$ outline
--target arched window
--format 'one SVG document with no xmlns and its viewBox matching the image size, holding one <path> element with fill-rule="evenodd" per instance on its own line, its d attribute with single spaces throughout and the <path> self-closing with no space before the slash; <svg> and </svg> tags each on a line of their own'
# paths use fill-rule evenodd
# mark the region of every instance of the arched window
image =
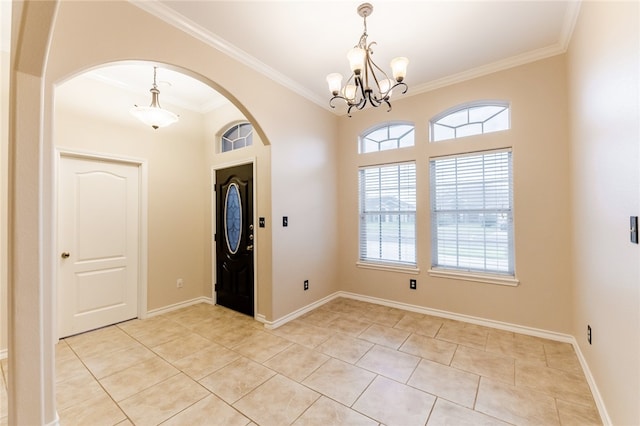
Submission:
<svg viewBox="0 0 640 426">
<path fill-rule="evenodd" d="M 508 102 L 498 101 L 479 101 L 455 107 L 441 113 L 434 117 L 430 122 L 430 141 L 434 142 L 493 132 L 510 129 L 510 108 Z"/>
<path fill-rule="evenodd" d="M 249 122 L 242 122 L 232 126 L 226 131 L 224 133 L 221 138 L 221 151 L 226 152 L 252 145 L 253 127 Z"/>
<path fill-rule="evenodd" d="M 381 151 L 406 147 L 414 146 L 415 133 L 413 124 L 404 122 L 396 122 L 394 123 L 386 123 L 375 127 L 363 133 L 359 138 L 359 153 L 365 153 Z"/>
</svg>

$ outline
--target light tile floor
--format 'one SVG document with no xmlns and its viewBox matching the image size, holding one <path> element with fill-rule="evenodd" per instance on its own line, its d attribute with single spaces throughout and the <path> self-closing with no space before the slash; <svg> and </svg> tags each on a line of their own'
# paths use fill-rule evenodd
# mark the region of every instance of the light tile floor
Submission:
<svg viewBox="0 0 640 426">
<path fill-rule="evenodd" d="M 572 345 L 347 299 L 341 297 L 277 329 L 269 331 L 253 319 L 218 306 L 200 304 L 149 319 L 131 321 L 61 340 L 56 348 L 57 408 L 63 425 L 291 425 L 505 425 L 581 425 L 602 424 Z M 6 417 L 7 396 L 6 360 L 2 360 L 0 380 L 0 404 Z"/>
</svg>

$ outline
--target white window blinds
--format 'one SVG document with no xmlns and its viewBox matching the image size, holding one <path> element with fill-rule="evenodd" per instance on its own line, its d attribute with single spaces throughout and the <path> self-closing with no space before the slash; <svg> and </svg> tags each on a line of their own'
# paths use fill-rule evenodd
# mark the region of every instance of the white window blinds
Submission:
<svg viewBox="0 0 640 426">
<path fill-rule="evenodd" d="M 364 168 L 359 169 L 360 236 L 360 261 L 366 261 L 412 265 L 416 265 L 416 171 L 415 162 Z"/>
<path fill-rule="evenodd" d="M 431 205 L 432 249 L 432 266 L 459 270 L 514 275 L 513 208 L 513 196 L 512 157 L 510 150 L 504 150 L 430 159 Z"/>
</svg>

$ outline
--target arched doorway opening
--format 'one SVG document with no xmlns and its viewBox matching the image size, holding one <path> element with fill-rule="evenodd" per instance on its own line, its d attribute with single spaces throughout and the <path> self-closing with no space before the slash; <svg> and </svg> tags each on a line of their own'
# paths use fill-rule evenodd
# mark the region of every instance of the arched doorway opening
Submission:
<svg viewBox="0 0 640 426">
<path fill-rule="evenodd" d="M 212 82 L 187 70 L 155 62 L 129 61 L 103 65 L 78 74 L 55 86 L 53 116 L 54 176 L 52 189 L 55 215 L 53 251 L 55 255 L 58 308 L 58 338 L 134 317 L 141 318 L 202 301 L 215 303 L 215 285 L 217 281 L 215 239 L 224 235 L 215 223 L 220 210 L 214 192 L 216 170 L 241 164 L 253 164 L 254 170 L 266 170 L 270 158 L 258 126 L 227 97 L 211 87 Z M 94 171 L 101 176 L 110 173 L 102 167 L 108 163 L 127 164 L 138 170 L 139 191 L 138 208 L 139 225 L 134 236 L 104 231 L 103 214 L 96 206 L 100 200 L 109 199 L 107 195 L 85 202 L 75 199 L 79 191 L 65 190 L 63 184 L 80 185 L 69 177 L 67 164 L 70 158 L 99 165 Z M 151 100 L 150 90 L 155 67 L 161 107 L 179 115 L 178 123 L 155 129 L 137 120 L 129 111 L 135 105 L 148 105 Z M 256 130 L 253 145 L 223 153 L 219 137 L 229 123 L 251 122 Z M 107 259 L 104 268 L 112 278 L 99 278 L 97 271 L 86 271 L 87 258 L 82 258 L 82 250 L 93 255 L 107 245 L 95 242 L 102 235 L 106 242 L 133 240 L 136 244 L 129 249 L 122 245 L 114 252 L 100 254 Z M 136 306 L 112 320 L 88 319 L 91 315 L 102 317 L 111 305 L 121 307 L 128 303 Z M 120 253 L 132 251 L 140 255 L 125 268 L 129 275 L 113 265 L 113 258 L 125 258 Z M 68 204 L 88 206 L 85 220 L 68 220 L 80 211 L 70 211 Z M 260 248 L 257 234 L 251 249 L 257 277 L 260 270 L 258 259 Z M 253 315 L 258 314 L 257 280 L 252 278 Z M 252 194 L 256 215 L 265 199 L 258 194 Z M 257 172 L 254 184 L 269 179 Z M 85 193 L 96 195 L 89 183 Z M 122 278 L 122 283 L 114 287 L 115 278 Z M 87 241 L 83 248 L 77 246 L 77 241 Z M 122 299 L 122 295 L 131 295 L 127 302 Z M 254 217 L 244 225 L 252 226 Z M 87 235 L 86 239 L 78 238 L 80 233 Z M 84 230 L 74 225 L 84 224 Z M 116 223 L 114 229 L 124 228 Z"/>
</svg>

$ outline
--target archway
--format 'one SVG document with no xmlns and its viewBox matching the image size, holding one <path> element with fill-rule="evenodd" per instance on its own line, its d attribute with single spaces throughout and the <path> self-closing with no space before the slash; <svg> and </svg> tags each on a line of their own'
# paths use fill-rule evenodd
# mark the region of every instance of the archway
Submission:
<svg viewBox="0 0 640 426">
<path fill-rule="evenodd" d="M 127 61 L 106 64 L 75 75 L 55 86 L 53 123 L 54 169 L 59 175 L 61 158 L 69 155 L 137 162 L 145 165 L 145 187 L 149 191 L 143 195 L 145 217 L 142 232 L 140 279 L 137 317 L 164 310 L 168 306 L 177 307 L 200 301 L 211 301 L 215 274 L 212 244 L 215 220 L 212 206 L 211 169 L 221 164 L 251 161 L 267 171 L 270 157 L 258 132 L 253 145 L 234 152 L 221 152 L 218 138 L 227 124 L 249 120 L 233 103 L 202 81 L 206 79 L 182 68 L 155 62 Z M 140 122 L 128 112 L 134 104 L 144 105 L 149 102 L 154 67 L 156 69 L 161 106 L 179 115 L 179 121 L 168 127 L 154 129 Z M 75 333 L 69 324 L 75 317 L 68 311 L 70 303 L 65 304 L 65 281 L 60 277 L 57 281 L 58 295 L 58 317 L 66 325 L 56 334 L 60 337 Z M 55 253 L 70 252 L 63 241 L 68 240 L 57 224 L 53 227 L 58 233 L 54 238 Z M 60 206 L 59 187 L 52 187 L 53 201 L 56 206 L 58 224 L 65 216 Z M 73 255 L 67 259 L 56 258 L 57 276 L 76 261 Z M 269 200 L 258 194 L 256 200 L 258 209 Z M 256 240 L 255 256 L 260 260 L 260 246 Z M 258 183 L 269 178 L 263 174 L 255 176 Z M 90 313 L 85 310 L 81 316 L 88 319 Z M 100 305 L 100 314 L 104 315 L 105 307 Z M 262 272 L 258 263 L 258 275 Z M 78 327 L 77 332 L 86 330 Z"/>
</svg>

